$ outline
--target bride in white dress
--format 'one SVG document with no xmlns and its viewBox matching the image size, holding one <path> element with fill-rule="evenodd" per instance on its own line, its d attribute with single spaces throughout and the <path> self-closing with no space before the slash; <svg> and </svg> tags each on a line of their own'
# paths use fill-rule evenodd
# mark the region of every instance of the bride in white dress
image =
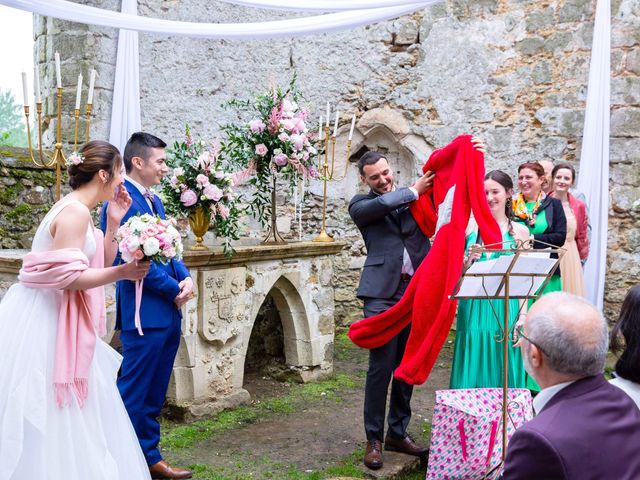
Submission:
<svg viewBox="0 0 640 480">
<path fill-rule="evenodd" d="M 99 338 L 95 338 L 95 349 L 86 366 L 88 377 L 84 394 L 70 395 L 70 404 L 58 407 L 54 393 L 54 364 L 61 352 L 56 352 L 60 308 L 64 290 L 52 288 L 32 288 L 21 283 L 13 284 L 0 304 L 0 480 L 134 480 L 151 478 L 147 465 L 116 385 L 121 356 Z M 104 265 L 111 265 L 118 246 L 112 236 L 132 201 L 122 186 L 122 160 L 117 149 L 106 142 L 92 141 L 84 146 L 79 155 L 69 160 L 69 182 L 73 191 L 52 207 L 39 226 L 33 240 L 32 253 L 59 251 L 63 249 L 80 249 L 90 261 L 97 255 L 104 255 Z M 105 268 L 88 268 L 80 273 L 66 289 L 84 292 L 121 279 L 143 279 L 149 268 L 148 261 Z M 96 250 L 96 239 L 90 211 L 104 200 L 111 200 L 109 211 L 109 232 L 104 242 L 104 252 Z M 95 333 L 89 323 L 88 332 L 91 345 Z M 105 312 L 103 304 L 94 310 Z M 78 250 L 62 250 L 75 252 L 82 257 Z"/>
</svg>

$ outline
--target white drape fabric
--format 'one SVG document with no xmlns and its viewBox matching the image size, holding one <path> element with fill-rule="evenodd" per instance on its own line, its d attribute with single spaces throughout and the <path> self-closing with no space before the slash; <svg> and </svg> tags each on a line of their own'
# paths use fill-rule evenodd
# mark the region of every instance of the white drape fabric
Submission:
<svg viewBox="0 0 640 480">
<path fill-rule="evenodd" d="M 589 300 L 602 310 L 603 304 L 606 262 L 609 202 L 609 145 L 610 123 L 610 65 L 611 11 L 610 0 L 598 0 L 597 5 L 589 75 L 587 98 L 578 183 L 578 190 L 584 193 L 587 201 L 592 229 L 590 252 L 585 268 L 585 283 Z"/>
<path fill-rule="evenodd" d="M 114 85 L 112 110 L 110 127 L 109 142 L 118 147 L 123 154 L 124 148 L 129 137 L 133 133 L 141 130 L 141 115 L 140 98 L 139 67 L 138 32 L 121 29 L 119 33 Z M 137 0 L 122 0 L 122 13 L 137 15 Z"/>
<path fill-rule="evenodd" d="M 220 0 L 223 2 L 238 5 L 257 8 L 276 10 L 295 11 L 319 11 L 323 12 L 365 9 L 400 6 L 411 4 L 420 3 L 415 0 L 304 0 L 300 2 L 291 2 L 291 0 Z"/>
<path fill-rule="evenodd" d="M 419 10 L 442 0 L 417 0 L 412 3 L 389 7 L 349 11 L 282 20 L 250 23 L 204 23 L 175 21 L 138 16 L 79 4 L 64 0 L 0 0 L 0 4 L 46 16 L 82 23 L 167 35 L 185 36 L 196 38 L 249 40 L 282 37 L 293 37 L 305 35 L 331 32 L 349 29 L 397 17 Z"/>
</svg>

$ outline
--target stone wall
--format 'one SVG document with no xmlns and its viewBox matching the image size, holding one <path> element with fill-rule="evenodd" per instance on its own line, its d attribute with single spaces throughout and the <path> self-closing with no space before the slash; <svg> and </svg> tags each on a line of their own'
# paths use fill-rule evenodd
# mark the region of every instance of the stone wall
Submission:
<svg viewBox="0 0 640 480">
<path fill-rule="evenodd" d="M 429 150 L 445 144 L 462 132 L 481 134 L 488 143 L 487 169 L 503 168 L 514 174 L 516 165 L 526 160 L 579 160 L 595 6 L 595 0 L 450 0 L 412 15 L 355 30 L 302 38 L 255 41 L 213 41 L 140 34 L 140 67 L 143 128 L 171 140 L 178 138 L 186 121 L 202 134 L 215 135 L 220 124 L 234 119 L 233 114 L 220 107 L 223 102 L 276 82 L 285 83 L 295 70 L 315 116 L 323 112 L 326 99 L 337 105 L 345 114 L 358 113 L 358 134 L 367 142 L 366 112 L 378 109 L 402 116 L 410 135 L 422 140 Z M 638 0 L 614 0 L 612 7 L 611 189 L 608 268 L 606 290 L 606 313 L 613 316 L 627 287 L 640 280 L 640 185 L 637 172 L 640 165 L 640 5 Z M 73 87 L 79 69 L 98 68 L 98 101 L 93 136 L 107 136 L 117 37 L 115 30 L 84 26 L 48 19 L 36 19 L 36 55 L 43 73 L 42 85 L 53 84 L 52 66 L 53 50 L 64 52 L 64 86 Z M 328 230 L 352 245 L 336 263 L 336 321 L 346 323 L 358 317 L 359 302 L 352 297 L 364 253 L 362 243 L 346 214 L 347 197 L 357 188 L 357 175 L 352 171 L 330 184 Z M 247 22 L 296 16 L 197 0 L 140 0 L 139 15 L 191 21 Z M 318 232 L 318 208 L 308 209 L 303 228 L 306 239 Z M 119 1 L 99 2 L 94 0 L 80 2 L 117 10 Z M 319 194 L 321 185 L 314 185 L 311 192 Z"/>
<path fill-rule="evenodd" d="M 55 171 L 51 168 L 38 167 L 31 160 L 28 150 L 15 148 L 3 147 L 0 151 L 0 249 L 30 248 L 33 237 L 40 220 L 53 204 L 55 197 Z"/>
</svg>

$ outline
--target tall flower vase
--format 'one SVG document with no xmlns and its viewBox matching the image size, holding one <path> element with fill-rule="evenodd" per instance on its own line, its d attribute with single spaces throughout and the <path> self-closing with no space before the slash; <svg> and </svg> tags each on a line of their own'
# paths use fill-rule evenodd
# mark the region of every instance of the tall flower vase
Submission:
<svg viewBox="0 0 640 480">
<path fill-rule="evenodd" d="M 193 212 L 188 215 L 188 218 L 191 229 L 196 238 L 196 243 L 191 248 L 192 251 L 205 251 L 209 249 L 204 245 L 203 238 L 209 228 L 210 222 L 210 215 L 201 207 L 197 207 Z"/>
<path fill-rule="evenodd" d="M 269 231 L 262 243 L 271 245 L 276 244 L 285 244 L 287 243 L 278 231 L 276 219 L 277 219 L 276 210 L 276 175 L 273 175 L 272 189 L 271 196 L 271 223 Z"/>
</svg>

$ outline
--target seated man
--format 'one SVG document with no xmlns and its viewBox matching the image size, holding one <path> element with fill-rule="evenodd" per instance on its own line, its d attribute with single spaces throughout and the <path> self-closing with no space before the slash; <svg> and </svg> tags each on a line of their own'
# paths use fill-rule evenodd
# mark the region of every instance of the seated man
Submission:
<svg viewBox="0 0 640 480">
<path fill-rule="evenodd" d="M 508 445 L 504 475 L 505 480 L 525 479 L 538 480 L 566 479 L 587 480 L 606 479 L 627 480 L 640 479 L 640 457 L 637 452 L 640 441 L 640 412 L 629 397 L 604 379 L 603 372 L 608 346 L 607 322 L 589 302 L 571 294 L 558 292 L 545 295 L 533 305 L 522 325 L 517 328 L 516 334 L 524 359 L 525 368 L 543 388 L 533 401 L 537 416 L 516 431 Z"/>
</svg>

